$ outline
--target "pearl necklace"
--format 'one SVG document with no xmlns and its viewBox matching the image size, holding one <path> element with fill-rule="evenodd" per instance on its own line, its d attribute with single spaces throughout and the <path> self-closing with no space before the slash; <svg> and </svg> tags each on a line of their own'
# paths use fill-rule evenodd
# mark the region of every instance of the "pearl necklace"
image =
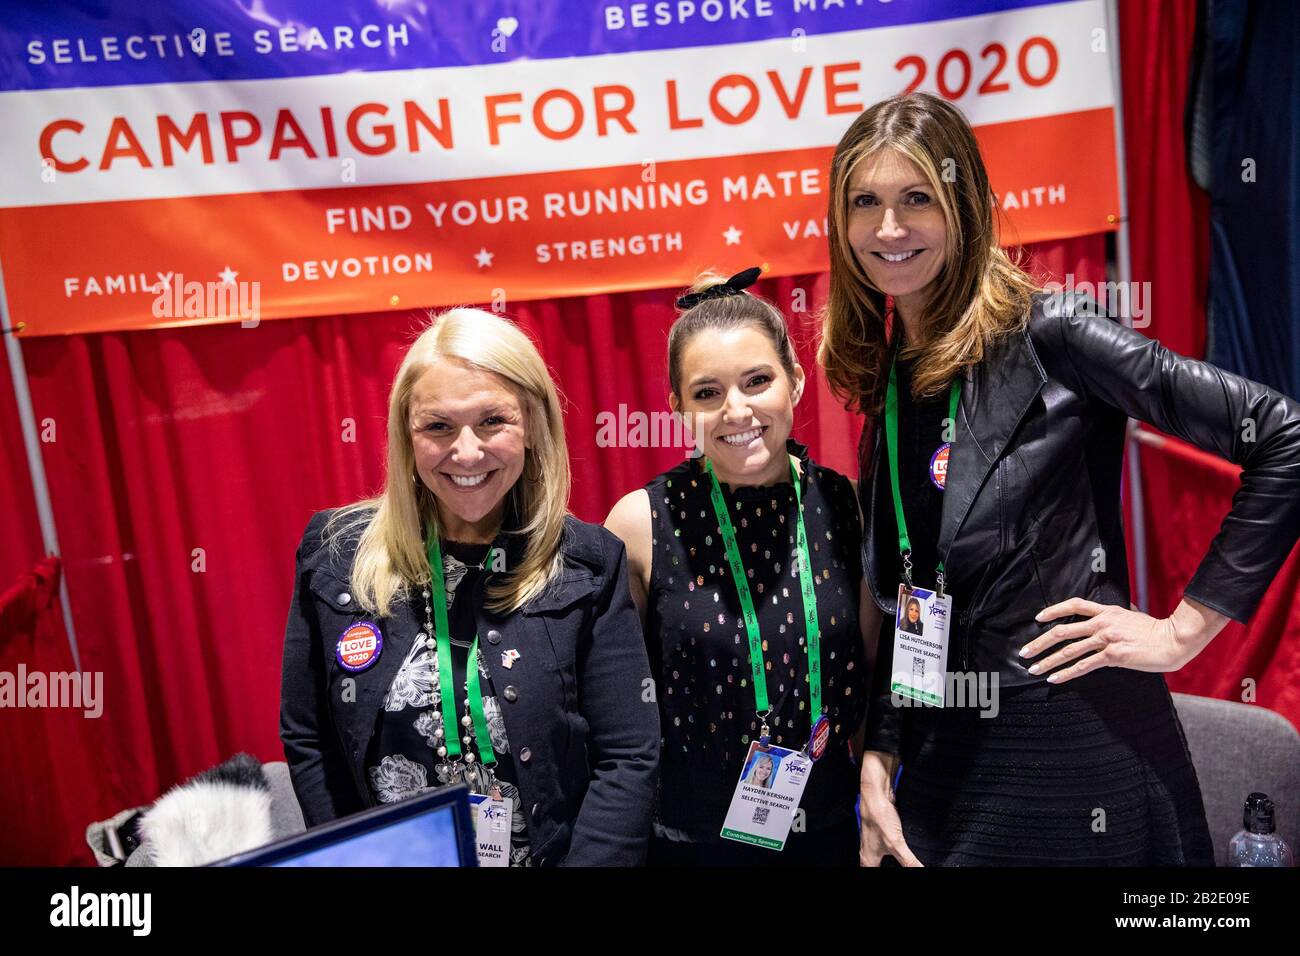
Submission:
<svg viewBox="0 0 1300 956">
<path fill-rule="evenodd" d="M 494 792 L 497 787 L 494 771 L 480 762 L 473 750 L 474 739 L 472 734 L 473 720 L 470 707 L 468 676 L 467 672 L 465 684 L 464 714 L 461 718 L 462 755 L 460 760 L 447 760 L 448 750 L 445 744 L 445 728 L 440 725 L 435 728 L 436 752 L 451 779 L 459 779 L 468 784 L 473 792 L 483 794 Z M 430 587 L 426 585 L 421 592 L 424 602 L 425 621 L 423 626 L 430 644 L 436 646 L 436 640 Z M 484 570 L 486 559 L 478 565 L 479 570 Z M 467 662 L 467 666 L 478 666 L 478 661 Z"/>
</svg>

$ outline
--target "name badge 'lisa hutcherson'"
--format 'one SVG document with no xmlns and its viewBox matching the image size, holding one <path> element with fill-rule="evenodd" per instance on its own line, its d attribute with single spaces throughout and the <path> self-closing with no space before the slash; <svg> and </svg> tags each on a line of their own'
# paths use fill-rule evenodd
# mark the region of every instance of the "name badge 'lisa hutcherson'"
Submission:
<svg viewBox="0 0 1300 956">
<path fill-rule="evenodd" d="M 952 601 L 951 597 L 917 587 L 909 590 L 905 584 L 900 584 L 898 595 L 891 692 L 928 704 L 943 706 L 945 701 L 946 671 L 950 617 Z"/>
<path fill-rule="evenodd" d="M 900 491 L 898 444 L 898 390 L 896 362 L 890 368 L 884 415 L 890 483 L 899 537 L 899 549 L 904 580 L 899 585 L 891 683 L 891 692 L 931 705 L 943 706 L 945 701 L 946 667 L 952 599 L 945 591 L 944 567 L 941 560 L 936 568 L 937 588 L 932 591 L 914 585 L 912 575 L 912 549 Z M 930 458 L 930 479 L 941 490 L 945 488 L 952 442 L 944 441 Z M 960 379 L 954 379 L 950 388 L 948 422 L 955 422 L 960 398 Z"/>
</svg>

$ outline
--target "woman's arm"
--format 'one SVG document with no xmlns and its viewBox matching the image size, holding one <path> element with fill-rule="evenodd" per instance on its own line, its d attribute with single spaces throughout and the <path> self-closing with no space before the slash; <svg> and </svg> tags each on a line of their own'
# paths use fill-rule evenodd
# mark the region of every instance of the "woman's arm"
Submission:
<svg viewBox="0 0 1300 956">
<path fill-rule="evenodd" d="M 652 537 L 652 518 L 648 492 L 644 489 L 639 489 L 625 496 L 616 504 L 607 517 L 604 526 L 622 540 L 626 547 L 631 594 L 643 626 L 645 622 L 645 609 L 650 580 Z"/>
<path fill-rule="evenodd" d="M 867 704 L 860 744 L 865 752 L 878 751 L 897 755 L 899 750 L 901 730 L 901 714 L 892 697 L 890 677 L 892 669 L 892 630 L 882 634 L 884 623 L 883 612 L 876 606 L 864 568 L 859 600 L 859 617 L 865 653 Z M 861 500 L 862 490 L 861 477 L 852 481 L 861 521 L 865 509 L 872 504 Z"/>
<path fill-rule="evenodd" d="M 880 628 L 884 616 L 876 605 L 871 593 L 869 583 L 866 578 L 866 571 L 863 567 L 859 601 L 859 620 L 864 649 L 864 660 L 869 673 L 874 664 Z M 858 499 L 858 479 L 849 479 L 854 495 L 854 502 L 858 509 L 860 530 L 863 526 L 861 505 Z"/>
<path fill-rule="evenodd" d="M 294 592 L 287 620 L 283 655 L 280 721 L 280 734 L 294 790 L 308 827 L 319 825 L 364 808 L 334 734 L 326 697 L 326 674 L 322 640 L 306 586 L 302 564 L 304 554 L 318 538 L 324 519 L 320 513 L 312 519 L 298 549 Z"/>
<path fill-rule="evenodd" d="M 879 867 L 884 857 L 891 856 L 900 864 L 907 867 L 923 866 L 909 848 L 903 835 L 901 821 L 895 807 L 892 783 L 899 761 L 897 754 L 869 750 L 863 756 L 860 778 L 859 812 L 861 824 L 859 862 L 861 866 Z"/>
<path fill-rule="evenodd" d="M 1172 616 L 1158 620 L 1126 608 L 1110 607 L 1074 598 L 1043 610 L 1040 621 L 1067 615 L 1092 615 L 1091 620 L 1057 626 L 1022 649 L 1022 656 L 1031 657 L 1067 638 L 1085 637 L 1035 665 L 1040 673 L 1088 652 L 1091 656 L 1048 679 L 1057 682 L 1074 678 L 1098 666 L 1123 666 L 1146 671 L 1173 671 L 1192 659 L 1230 620 L 1247 621 L 1300 535 L 1300 404 L 1263 385 L 1178 354 L 1098 313 L 1090 300 L 1066 296 L 1056 323 L 1060 346 L 1088 399 L 1099 401 L 1243 467 L 1242 478 L 1231 509 L 1183 595 L 1184 599 Z"/>
<path fill-rule="evenodd" d="M 1090 398 L 1094 398 L 1242 467 L 1241 486 L 1234 496 L 1233 506 L 1184 593 L 1242 623 L 1248 620 L 1300 535 L 1300 404 L 1263 385 L 1225 371 L 1209 363 L 1186 358 L 1104 316 L 1090 314 L 1088 305 L 1064 309 L 1059 325 L 1064 350 Z"/>
<path fill-rule="evenodd" d="M 606 543 L 606 580 L 598 596 L 590 634 L 580 642 L 577 661 L 579 710 L 589 727 L 587 746 L 592 778 L 575 823 L 568 853 L 563 863 L 568 866 L 640 865 L 644 860 L 651 823 L 651 811 L 660 746 L 658 709 L 641 629 L 629 591 L 627 561 L 622 543 L 601 531 L 601 537 Z"/>
<path fill-rule="evenodd" d="M 872 597 L 865 570 L 862 568 L 862 578 L 860 582 L 858 616 L 860 632 L 864 653 L 864 685 L 869 690 L 872 685 L 872 679 L 877 660 L 879 638 L 883 615 Z M 862 724 L 854 734 L 851 742 L 852 750 L 855 756 L 860 756 L 864 749 L 864 739 L 866 731 L 867 713 L 864 707 Z M 861 507 L 858 499 L 858 479 L 849 479 L 855 504 L 858 510 L 860 529 L 862 525 Z"/>
<path fill-rule="evenodd" d="M 864 687 L 868 692 L 868 705 L 870 701 L 870 692 L 877 662 L 879 637 L 883 616 L 871 595 L 868 583 L 864 577 L 860 584 L 859 605 L 859 623 L 864 652 L 864 672 L 863 677 Z M 851 750 L 855 757 L 860 756 L 865 747 L 865 740 L 868 718 L 868 708 L 864 706 L 861 724 L 850 740 Z"/>
</svg>

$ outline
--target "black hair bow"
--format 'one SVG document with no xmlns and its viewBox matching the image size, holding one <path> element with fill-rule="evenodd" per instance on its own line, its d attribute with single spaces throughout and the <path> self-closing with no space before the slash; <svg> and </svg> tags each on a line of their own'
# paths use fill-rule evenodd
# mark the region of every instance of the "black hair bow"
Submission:
<svg viewBox="0 0 1300 956">
<path fill-rule="evenodd" d="M 763 270 L 756 266 L 745 270 L 732 276 L 725 282 L 714 285 L 700 292 L 686 294 L 676 300 L 676 306 L 683 310 L 691 309 L 703 301 L 716 298 L 722 298 L 740 294 L 747 288 L 755 283 Z"/>
</svg>

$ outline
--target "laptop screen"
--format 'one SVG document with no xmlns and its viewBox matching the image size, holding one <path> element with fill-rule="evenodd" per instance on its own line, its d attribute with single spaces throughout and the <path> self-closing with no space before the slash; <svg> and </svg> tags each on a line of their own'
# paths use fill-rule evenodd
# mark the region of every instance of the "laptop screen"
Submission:
<svg viewBox="0 0 1300 956">
<path fill-rule="evenodd" d="M 349 816 L 290 838 L 220 861 L 215 866 L 324 867 L 452 867 L 476 865 L 467 788 L 460 786 L 441 789 L 396 803 Z"/>
</svg>

